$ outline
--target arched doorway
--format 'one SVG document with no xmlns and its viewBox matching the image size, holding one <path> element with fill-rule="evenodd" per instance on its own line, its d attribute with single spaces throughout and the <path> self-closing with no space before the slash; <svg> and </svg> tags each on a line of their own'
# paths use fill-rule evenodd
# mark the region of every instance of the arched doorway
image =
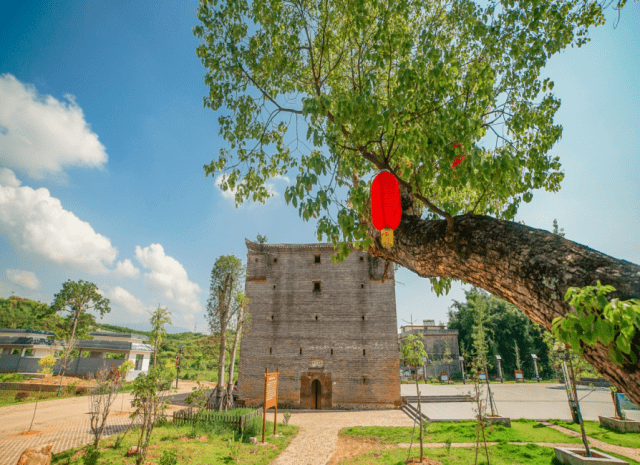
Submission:
<svg viewBox="0 0 640 465">
<path fill-rule="evenodd" d="M 322 388 L 319 380 L 315 379 L 312 383 L 311 387 L 312 409 L 321 409 L 321 404 Z"/>
</svg>

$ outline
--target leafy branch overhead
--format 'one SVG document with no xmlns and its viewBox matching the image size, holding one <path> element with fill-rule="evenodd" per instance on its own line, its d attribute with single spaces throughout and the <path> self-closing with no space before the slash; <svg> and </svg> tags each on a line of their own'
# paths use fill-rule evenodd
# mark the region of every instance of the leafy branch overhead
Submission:
<svg viewBox="0 0 640 465">
<path fill-rule="evenodd" d="M 575 309 L 575 313 L 568 313 L 562 317 L 554 317 L 552 329 L 554 335 L 567 344 L 580 355 L 583 351 L 583 344 L 593 347 L 598 341 L 604 346 L 610 359 L 620 366 L 624 364 L 636 364 L 640 355 L 640 349 L 632 345 L 637 332 L 640 331 L 640 300 L 619 301 L 619 299 L 607 300 L 605 295 L 616 290 L 611 286 L 604 286 L 598 281 L 596 286 L 587 286 L 581 289 L 577 288 L 569 288 L 565 297 Z"/>
<path fill-rule="evenodd" d="M 451 227 L 453 216 L 469 212 L 513 219 L 521 201 L 530 202 L 534 188 L 558 191 L 563 175 L 559 159 L 548 154 L 563 132 L 561 127 L 552 123 L 561 102 L 552 94 L 553 82 L 540 74 L 548 58 L 569 46 L 580 46 L 588 41 L 587 27 L 605 23 L 600 4 L 555 0 L 490 2 L 485 8 L 469 0 L 422 2 L 410 0 L 395 2 L 361 1 L 295 1 L 201 0 L 194 35 L 202 40 L 196 51 L 206 69 L 205 82 L 210 89 L 203 105 L 219 112 L 220 133 L 227 143 L 217 159 L 204 167 L 207 175 L 224 171 L 222 190 L 236 189 L 236 204 L 249 199 L 264 202 L 269 196 L 264 182 L 298 167 L 296 183 L 286 189 L 285 200 L 295 206 L 304 220 L 318 216 L 317 239 L 354 241 L 366 248 L 372 243 L 366 232 L 371 215 L 367 203 L 372 174 L 386 168 L 398 178 L 402 191 L 421 202 L 430 218 L 445 218 Z M 345 204 L 336 195 L 337 187 L 349 188 Z M 332 202 L 339 206 L 336 221 L 328 212 Z M 496 140 L 494 145 L 480 144 L 486 135 Z M 331 176 L 328 185 L 320 185 L 320 176 Z M 344 248 L 337 258 L 341 261 L 348 253 Z"/>
</svg>

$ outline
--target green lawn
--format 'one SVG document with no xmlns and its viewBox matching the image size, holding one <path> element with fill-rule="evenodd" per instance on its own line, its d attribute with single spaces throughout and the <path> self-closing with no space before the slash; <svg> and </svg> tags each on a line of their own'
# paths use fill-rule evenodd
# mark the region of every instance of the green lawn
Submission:
<svg viewBox="0 0 640 465">
<path fill-rule="evenodd" d="M 584 421 L 586 435 L 592 438 L 597 439 L 606 443 L 619 446 L 640 448 L 640 433 L 620 433 L 601 426 L 600 427 L 599 421 Z M 562 426 L 576 432 L 581 433 L 580 425 L 573 423 L 555 419 L 548 421 L 557 425 Z"/>
<path fill-rule="evenodd" d="M 511 420 L 512 427 L 508 428 L 501 425 L 493 425 L 486 428 L 485 433 L 488 442 L 544 442 L 567 443 L 581 443 L 580 439 L 569 436 L 541 424 L 534 420 Z M 472 421 L 464 421 L 462 422 L 435 422 L 428 424 L 424 438 L 425 442 L 436 443 L 443 443 L 450 439 L 453 443 L 476 442 L 476 423 Z M 412 427 L 353 427 L 341 430 L 340 434 L 362 438 L 379 438 L 384 443 L 389 444 L 410 443 L 413 429 Z M 415 431 L 414 442 L 418 437 L 419 430 Z"/>
<path fill-rule="evenodd" d="M 284 434 L 283 438 L 270 437 L 268 433 L 273 431 L 273 423 L 267 421 L 267 446 L 252 445 L 248 441 L 248 434 L 241 437 L 227 428 L 216 428 L 207 432 L 199 431 L 194 439 L 189 438 L 190 426 L 174 427 L 171 423 L 154 429 L 146 462 L 158 464 L 164 452 L 174 450 L 177 454 L 178 464 L 200 465 L 237 463 L 254 465 L 271 463 L 284 449 L 298 432 L 299 428 L 291 425 L 278 424 L 278 432 Z M 131 457 L 127 458 L 125 455 L 129 447 L 137 444 L 138 430 L 128 434 L 118 449 L 114 448 L 115 436 L 101 440 L 99 448 L 104 449 L 95 465 L 124 464 L 128 465 L 135 463 Z M 52 465 L 83 465 L 82 452 L 73 460 L 74 455 L 84 448 L 77 448 L 53 456 Z M 262 421 L 257 427 L 251 434 L 256 435 L 261 433 Z"/>
<path fill-rule="evenodd" d="M 487 446 L 491 465 L 558 465 L 553 448 L 543 447 L 533 444 L 522 446 L 503 444 L 493 446 Z M 400 465 L 404 464 L 408 456 L 408 450 L 403 448 L 395 448 L 391 449 L 377 449 L 342 462 L 341 465 L 387 464 Z M 424 449 L 424 456 L 440 461 L 444 465 L 467 465 L 475 462 L 476 448 L 452 448 L 447 452 L 447 448 L 429 449 Z M 478 464 L 487 464 L 484 447 L 482 443 L 478 453 Z M 419 446 L 411 449 L 411 457 L 419 457 Z M 638 462 L 617 455 L 631 465 L 640 465 Z"/>
<path fill-rule="evenodd" d="M 38 395 L 38 391 L 30 391 L 8 390 L 0 390 L 0 407 L 12 405 L 32 403 L 36 401 L 36 400 L 41 401 L 53 400 L 63 398 L 67 398 L 76 397 L 75 393 L 70 395 L 63 389 L 60 397 L 57 397 L 57 392 L 42 392 Z M 19 392 L 28 392 L 29 397 L 24 400 L 18 401 L 16 399 L 16 394 Z"/>
</svg>

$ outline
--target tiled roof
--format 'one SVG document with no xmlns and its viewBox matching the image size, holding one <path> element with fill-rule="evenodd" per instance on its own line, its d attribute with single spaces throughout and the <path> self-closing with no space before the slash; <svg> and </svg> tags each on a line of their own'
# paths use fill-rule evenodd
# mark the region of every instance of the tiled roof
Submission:
<svg viewBox="0 0 640 465">
<path fill-rule="evenodd" d="M 123 333 L 108 331 L 100 330 L 102 331 L 93 331 L 88 334 L 91 336 L 114 337 L 120 338 L 124 338 L 139 339 L 144 341 L 148 341 L 149 339 L 147 336 L 133 333 Z"/>
<path fill-rule="evenodd" d="M 0 332 L 5 333 L 23 333 L 38 334 L 49 335 L 53 336 L 55 332 L 42 330 L 11 328 L 0 328 Z"/>
</svg>

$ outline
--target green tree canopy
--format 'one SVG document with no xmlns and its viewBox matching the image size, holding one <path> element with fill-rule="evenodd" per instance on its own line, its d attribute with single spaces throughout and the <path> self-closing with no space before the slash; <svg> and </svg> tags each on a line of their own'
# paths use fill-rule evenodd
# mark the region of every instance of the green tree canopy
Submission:
<svg viewBox="0 0 640 465">
<path fill-rule="evenodd" d="M 454 301 L 448 313 L 449 317 L 448 329 L 458 329 L 460 345 L 466 347 L 474 347 L 474 327 L 478 310 L 483 305 L 485 309 L 484 326 L 488 354 L 487 359 L 487 364 L 492 374 L 497 374 L 496 354 L 502 356 L 502 368 L 505 378 L 512 379 L 513 373 L 517 368 L 514 340 L 517 341 L 524 375 L 528 378 L 534 377 L 534 367 L 530 354 L 535 353 L 538 357 L 538 365 L 540 376 L 544 378 L 551 378 L 554 374 L 553 367 L 549 359 L 547 346 L 544 342 L 544 328 L 530 321 L 523 312 L 514 305 L 481 289 L 474 288 L 465 291 L 465 302 Z"/>
<path fill-rule="evenodd" d="M 588 26 L 605 22 L 598 4 L 585 5 L 563 0 L 531 0 L 491 2 L 484 8 L 469 0 L 423 2 L 410 0 L 390 2 L 366 1 L 299 2 L 234 0 L 222 2 L 201 0 L 198 16 L 202 24 L 194 27 L 194 34 L 203 41 L 196 51 L 208 71 L 204 79 L 210 90 L 203 103 L 214 110 L 225 109 L 218 118 L 221 134 L 229 146 L 221 149 L 219 159 L 204 167 L 207 174 L 225 170 L 234 155 L 238 160 L 220 187 L 225 190 L 237 187 L 236 203 L 249 198 L 263 202 L 268 196 L 264 181 L 298 167 L 297 185 L 287 188 L 284 199 L 298 207 L 304 220 L 320 215 L 333 201 L 340 206 L 336 221 L 322 215 L 317 228 L 319 240 L 324 234 L 332 241 L 356 239 L 371 244 L 360 218 L 371 218 L 366 204 L 371 178 L 380 169 L 387 169 L 430 210 L 428 215 L 448 218 L 468 211 L 512 220 L 521 201 L 530 202 L 534 189 L 558 190 L 562 176 L 559 159 L 547 154 L 562 134 L 561 127 L 552 123 L 561 102 L 552 95 L 553 82 L 539 74 L 549 57 L 569 46 L 585 44 Z M 306 129 L 307 144 L 297 144 L 294 151 L 285 139 L 289 130 L 296 130 L 295 139 L 300 140 L 299 127 Z M 334 195 L 336 186 L 349 186 L 348 203 L 344 204 Z M 333 183 L 309 192 L 329 172 Z M 495 146 L 480 142 L 487 133 L 495 137 Z"/>
</svg>

